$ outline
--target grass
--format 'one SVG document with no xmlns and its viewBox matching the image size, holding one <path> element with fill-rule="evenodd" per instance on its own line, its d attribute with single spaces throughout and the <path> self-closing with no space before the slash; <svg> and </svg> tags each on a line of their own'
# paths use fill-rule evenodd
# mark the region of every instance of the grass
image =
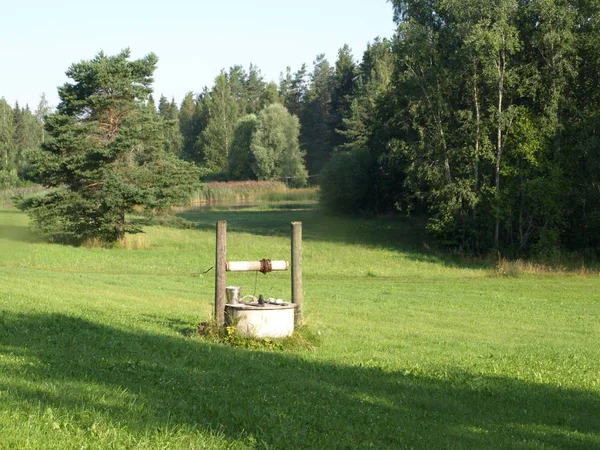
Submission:
<svg viewBox="0 0 600 450">
<path fill-rule="evenodd" d="M 208 183 L 199 191 L 195 194 L 191 200 L 192 206 L 220 205 L 218 206 L 241 204 L 245 206 L 249 203 L 259 204 L 281 202 L 293 203 L 304 202 L 310 202 L 315 203 L 318 199 L 318 188 L 298 188 L 292 189 L 287 187 L 285 183 L 277 181 L 241 181 L 239 182 L 214 182 Z"/>
<path fill-rule="evenodd" d="M 592 274 L 531 272 L 506 266 L 507 276 L 497 276 L 494 264 L 456 260 L 424 252 L 419 228 L 409 221 L 392 216 L 376 220 L 331 218 L 318 210 L 255 209 L 187 212 L 181 216 L 198 224 L 195 229 L 147 226 L 143 250 L 70 247 L 43 243 L 27 231 L 27 216 L 12 210 L 0 210 L 0 449 L 77 448 L 283 448 L 466 448 L 581 449 L 600 448 L 600 276 Z M 305 309 L 309 328 L 320 335 L 319 347 L 281 350 L 231 348 L 196 335 L 197 324 L 211 317 L 215 271 L 202 273 L 214 265 L 215 220 L 228 221 L 228 259 L 289 259 L 290 221 L 303 221 Z M 289 298 L 289 272 L 267 274 L 228 274 L 228 284 L 242 285 L 243 293 Z"/>
</svg>

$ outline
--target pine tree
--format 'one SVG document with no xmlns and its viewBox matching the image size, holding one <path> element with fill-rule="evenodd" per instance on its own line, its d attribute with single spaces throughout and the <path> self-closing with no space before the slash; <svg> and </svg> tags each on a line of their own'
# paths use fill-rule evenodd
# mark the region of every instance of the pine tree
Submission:
<svg viewBox="0 0 600 450">
<path fill-rule="evenodd" d="M 148 107 L 149 112 L 153 114 L 157 114 L 157 110 L 154 98 L 151 94 L 148 97 L 146 104 L 147 109 Z"/>
<path fill-rule="evenodd" d="M 245 87 L 247 98 L 247 105 L 246 112 L 249 114 L 256 114 L 260 111 L 262 106 L 263 106 L 261 101 L 266 85 L 260 70 L 257 66 L 250 64 L 248 75 L 246 80 Z"/>
<path fill-rule="evenodd" d="M 261 110 L 270 105 L 277 103 L 281 103 L 281 99 L 279 95 L 277 84 L 273 82 L 269 82 L 266 86 L 261 95 L 260 102 L 260 108 Z"/>
<path fill-rule="evenodd" d="M 230 69 L 227 75 L 227 81 L 232 95 L 238 105 L 239 110 L 244 113 L 249 113 L 249 102 L 247 89 L 248 79 L 248 75 L 241 65 L 233 65 Z"/>
<path fill-rule="evenodd" d="M 123 237 L 126 232 L 139 232 L 140 228 L 125 219 L 136 205 L 144 206 L 147 215 L 166 210 L 173 204 L 188 199 L 191 191 L 197 187 L 198 174 L 190 165 L 165 152 L 161 121 L 144 106 L 150 93 L 157 57 L 152 53 L 139 60 L 129 61 L 130 53 L 128 49 L 114 56 L 108 56 L 101 52 L 92 60 L 73 64 L 66 73 L 72 81 L 59 88 L 60 103 L 55 113 L 46 117 L 47 139 L 34 161 L 36 181 L 52 189 L 42 195 L 20 200 L 19 206 L 31 215 L 34 226 L 42 233 L 66 241 L 79 242 L 93 237 L 110 244 Z"/>
<path fill-rule="evenodd" d="M 291 67 L 287 65 L 285 75 L 281 71 L 279 78 L 278 92 L 283 104 L 287 107 L 291 94 L 293 77 L 292 76 Z"/>
<path fill-rule="evenodd" d="M 185 95 L 183 100 L 179 109 L 179 128 L 180 132 L 183 137 L 183 147 L 181 152 L 184 158 L 190 161 L 198 161 L 198 156 L 195 151 L 194 146 L 199 134 L 198 119 L 196 111 L 196 104 L 194 100 L 194 94 L 190 91 Z"/>
<path fill-rule="evenodd" d="M 170 103 L 163 94 L 159 99 L 158 114 L 159 116 L 164 123 L 165 150 L 169 153 L 179 156 L 182 156 L 183 144 L 183 137 L 180 131 L 179 122 L 179 112 L 174 98 Z"/>
<path fill-rule="evenodd" d="M 14 135 L 14 127 L 13 110 L 3 97 L 0 100 L 0 169 L 3 170 L 8 171 L 14 168 L 14 145 L 13 141 Z"/>
<path fill-rule="evenodd" d="M 336 134 L 343 136 L 343 144 L 336 146 L 340 149 L 367 148 L 370 135 L 373 130 L 372 124 L 376 118 L 376 106 L 389 91 L 392 73 L 394 68 L 391 42 L 387 39 L 376 38 L 373 43 L 368 44 L 360 64 L 356 70 L 356 80 L 354 88 L 354 94 L 350 102 L 348 115 L 342 118 L 342 126 L 336 128 Z"/>
<path fill-rule="evenodd" d="M 225 72 L 215 78 L 215 85 L 212 91 L 203 100 L 203 105 L 208 121 L 199 136 L 196 146 L 202 165 L 212 173 L 219 172 L 223 173 L 227 170 L 230 147 L 232 143 L 235 125 L 240 115 L 239 108 L 233 96 Z"/>
<path fill-rule="evenodd" d="M 28 105 L 24 108 L 20 108 L 17 102 L 14 109 L 14 164 L 21 178 L 27 178 L 30 168 L 29 159 L 30 155 L 38 149 L 42 142 L 42 125 L 31 112 Z"/>
<path fill-rule="evenodd" d="M 42 136 L 41 141 L 44 142 L 45 140 L 45 131 L 44 126 L 47 114 L 50 114 L 51 110 L 50 106 L 46 98 L 45 93 L 42 93 L 40 100 L 34 114 L 37 120 L 42 126 Z"/>
<path fill-rule="evenodd" d="M 302 117 L 306 96 L 308 89 L 308 84 L 307 80 L 308 74 L 308 70 L 306 64 L 302 64 L 301 68 L 291 77 L 290 68 L 288 67 L 286 76 L 280 84 L 280 94 L 284 105 L 292 115 Z"/>
<path fill-rule="evenodd" d="M 357 69 L 350 49 L 348 45 L 344 45 L 339 51 L 335 67 L 335 78 L 332 96 L 332 103 L 331 126 L 334 131 L 332 138 L 332 145 L 334 148 L 342 145 L 347 142 L 343 133 L 346 129 L 346 125 L 345 120 L 351 116 L 351 105 L 355 92 L 357 84 Z"/>
<path fill-rule="evenodd" d="M 167 98 L 163 95 L 160 96 L 158 107 L 158 113 L 163 119 L 168 120 L 173 120 L 179 117 L 174 115 L 171 109 L 171 105 Z"/>
<path fill-rule="evenodd" d="M 323 54 L 317 56 L 311 76 L 310 89 L 306 95 L 306 102 L 300 117 L 302 126 L 301 138 L 302 146 L 306 152 L 306 160 L 310 175 L 316 175 L 329 159 L 333 149 L 332 145 L 333 131 L 331 127 L 332 115 L 331 107 L 334 76 L 334 71 Z"/>
</svg>

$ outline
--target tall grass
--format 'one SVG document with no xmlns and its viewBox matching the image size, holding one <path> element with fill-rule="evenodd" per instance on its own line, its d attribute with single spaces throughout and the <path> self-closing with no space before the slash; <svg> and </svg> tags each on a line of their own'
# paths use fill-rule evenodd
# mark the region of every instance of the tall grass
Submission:
<svg viewBox="0 0 600 450">
<path fill-rule="evenodd" d="M 315 188 L 304 188 L 296 189 L 288 188 L 283 182 L 277 181 L 239 181 L 237 182 L 214 182 L 208 183 L 191 198 L 191 206 L 197 206 L 228 203 L 233 204 L 237 203 L 260 202 L 282 202 L 305 201 L 314 201 L 318 200 L 318 190 Z"/>
<path fill-rule="evenodd" d="M 316 202 L 318 199 L 318 188 L 299 188 L 289 189 L 289 188 L 284 191 L 268 191 L 257 195 L 255 200 L 262 202 L 300 202 L 304 201 L 309 202 Z"/>
<path fill-rule="evenodd" d="M 600 267 L 597 261 L 589 261 L 587 262 L 570 255 L 565 254 L 555 258 L 543 261 L 537 260 L 524 260 L 520 259 L 514 260 L 503 258 L 499 258 L 492 270 L 492 275 L 511 277 L 516 278 L 523 274 L 552 274 L 557 275 L 576 274 L 584 276 L 589 275 L 596 275 L 600 274 Z"/>
<path fill-rule="evenodd" d="M 46 189 L 46 188 L 37 185 L 33 185 L 34 186 L 8 188 L 0 190 L 0 208 L 7 209 L 14 209 L 14 205 L 13 198 L 18 195 L 31 195 L 35 193 L 40 192 Z"/>
</svg>

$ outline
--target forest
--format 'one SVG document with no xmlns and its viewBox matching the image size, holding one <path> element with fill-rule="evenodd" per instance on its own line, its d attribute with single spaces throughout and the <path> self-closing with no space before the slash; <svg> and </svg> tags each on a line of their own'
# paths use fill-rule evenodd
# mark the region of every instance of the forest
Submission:
<svg viewBox="0 0 600 450">
<path fill-rule="evenodd" d="M 137 106 L 158 124 L 164 153 L 193 163 L 202 180 L 284 180 L 289 186 L 320 185 L 322 205 L 339 213 L 372 216 L 394 211 L 425 218 L 426 227 L 437 246 L 460 253 L 482 255 L 495 252 L 518 257 L 549 256 L 566 253 L 597 259 L 600 254 L 600 8 L 596 0 L 392 0 L 397 31 L 391 39 L 374 38 L 358 60 L 347 45 L 341 47 L 333 64 L 321 53 L 310 67 L 285 68 L 277 83 L 266 81 L 258 67 L 234 65 L 217 75 L 212 86 L 188 93 L 179 104 L 173 98 L 142 96 Z M 0 99 L 0 188 L 36 181 L 35 156 L 46 141 L 51 111 L 44 96 L 34 109 Z"/>
</svg>

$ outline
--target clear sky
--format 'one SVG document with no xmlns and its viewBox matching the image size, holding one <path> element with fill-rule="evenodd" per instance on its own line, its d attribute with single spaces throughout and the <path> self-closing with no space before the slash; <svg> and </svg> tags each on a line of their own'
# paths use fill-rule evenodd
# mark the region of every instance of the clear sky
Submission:
<svg viewBox="0 0 600 450">
<path fill-rule="evenodd" d="M 213 0 L 97 0 L 6 0 L 2 6 L 2 26 L 0 30 L 0 94 L 12 105 L 17 99 L 22 105 L 28 103 L 34 110 L 43 91 L 54 107 L 58 102 L 56 87 L 68 81 L 64 73 L 72 63 L 93 58 L 100 50 L 112 55 L 129 46 L 135 59 L 153 51 L 160 57 L 154 85 L 156 101 L 161 93 L 179 102 L 187 91 L 199 92 L 205 85 L 212 86 L 215 76 L 223 69 L 239 63 L 246 68 L 252 62 L 260 68 L 267 81 L 278 81 L 279 75 L 289 65 L 295 72 L 304 61 L 311 68 L 316 55 L 323 52 L 333 65 L 339 48 L 345 43 L 349 44 L 356 59 L 360 59 L 367 43 L 377 37 L 391 37 L 395 29 L 391 4 L 384 0 Z"/>
</svg>

